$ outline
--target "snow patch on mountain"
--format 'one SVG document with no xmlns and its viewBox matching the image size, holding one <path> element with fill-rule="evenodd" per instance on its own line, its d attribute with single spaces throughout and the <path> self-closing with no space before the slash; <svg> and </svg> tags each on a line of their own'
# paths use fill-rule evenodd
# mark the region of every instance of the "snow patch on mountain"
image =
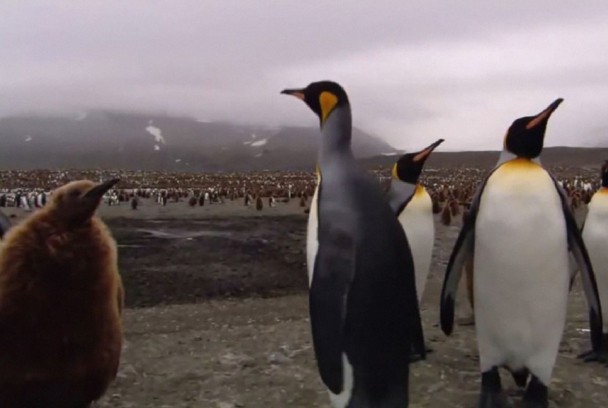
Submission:
<svg viewBox="0 0 608 408">
<path fill-rule="evenodd" d="M 264 145 L 267 144 L 268 140 L 269 139 L 263 139 L 256 141 L 252 143 L 251 144 L 252 147 L 259 147 Z"/>
<path fill-rule="evenodd" d="M 159 143 L 166 144 L 166 141 L 162 134 L 162 133 L 161 129 L 152 125 L 152 121 L 150 121 L 149 124 L 145 129 L 147 132 L 154 136 L 156 142 Z"/>
</svg>

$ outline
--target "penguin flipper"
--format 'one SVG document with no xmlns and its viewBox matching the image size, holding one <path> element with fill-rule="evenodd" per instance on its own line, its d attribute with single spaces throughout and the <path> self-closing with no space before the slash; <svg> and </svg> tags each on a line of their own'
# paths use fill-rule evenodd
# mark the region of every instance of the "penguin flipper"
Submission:
<svg viewBox="0 0 608 408">
<path fill-rule="evenodd" d="M 466 262 L 473 255 L 474 245 L 474 222 L 467 222 L 462 228 L 450 257 L 443 284 L 441 296 L 440 315 L 440 320 L 442 331 L 448 336 L 452 333 L 455 313 L 455 299 L 463 269 Z"/>
<path fill-rule="evenodd" d="M 564 217 L 566 222 L 569 248 L 575 260 L 582 277 L 583 287 L 589 310 L 591 341 L 594 352 L 601 350 L 603 338 L 602 331 L 603 324 L 601 306 L 594 271 L 585 245 L 573 214 L 568 204 L 567 197 L 564 191 L 559 185 L 556 179 L 551 175 L 561 200 Z M 571 276 L 572 281 L 575 276 Z"/>
<path fill-rule="evenodd" d="M 475 239 L 475 225 L 483 191 L 488 179 L 500 165 L 500 163 L 491 171 L 487 175 L 478 188 L 471 203 L 468 214 L 465 218 L 463 225 L 449 259 L 448 265 L 444 279 L 441 296 L 440 315 L 440 320 L 442 331 L 448 336 L 452 333 L 455 313 L 455 299 L 459 283 L 465 263 L 473 256 Z"/>
<path fill-rule="evenodd" d="M 327 241 L 320 245 L 315 260 L 313 277 L 309 294 L 309 303 L 312 334 L 315 353 L 321 378 L 330 391 L 335 394 L 341 394 L 343 387 L 343 372 L 344 330 L 346 319 L 348 294 L 355 271 L 355 246 L 351 235 L 334 230 L 328 231 Z"/>
</svg>

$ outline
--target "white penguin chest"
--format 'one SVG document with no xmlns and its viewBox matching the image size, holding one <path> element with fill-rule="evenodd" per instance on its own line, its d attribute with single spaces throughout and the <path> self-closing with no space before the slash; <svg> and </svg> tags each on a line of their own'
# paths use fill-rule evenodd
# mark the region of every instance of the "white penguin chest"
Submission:
<svg viewBox="0 0 608 408">
<path fill-rule="evenodd" d="M 307 264 L 307 270 L 308 274 L 309 286 L 311 285 L 313 276 L 315 259 L 318 251 L 318 197 L 319 183 L 318 183 L 311 201 L 308 220 L 306 244 Z"/>
<path fill-rule="evenodd" d="M 482 195 L 476 223 L 476 241 L 475 245 L 476 261 L 478 252 L 488 254 L 488 262 L 495 263 L 500 271 L 502 265 L 510 270 L 520 269 L 526 273 L 533 274 L 552 269 L 550 265 L 567 256 L 567 236 L 561 201 L 558 191 L 548 173 L 537 164 L 518 159 L 504 164 L 494 172 L 487 182 Z M 475 265 L 477 271 L 477 261 Z"/>
<path fill-rule="evenodd" d="M 582 234 L 586 246 L 588 251 L 596 279 L 602 310 L 608 310 L 608 189 L 600 189 L 593 197 L 589 205 L 589 209 Z M 608 332 L 608 321 L 604 318 L 604 333 Z"/>
<path fill-rule="evenodd" d="M 418 186 L 414 195 L 406 207 L 399 215 L 398 219 L 406 235 L 412 254 L 414 262 L 416 281 L 416 287 L 419 300 L 420 300 L 424 291 L 425 283 L 428 276 L 431 260 L 434 241 L 434 223 L 432 211 L 432 202 L 430 197 L 423 187 Z"/>
</svg>

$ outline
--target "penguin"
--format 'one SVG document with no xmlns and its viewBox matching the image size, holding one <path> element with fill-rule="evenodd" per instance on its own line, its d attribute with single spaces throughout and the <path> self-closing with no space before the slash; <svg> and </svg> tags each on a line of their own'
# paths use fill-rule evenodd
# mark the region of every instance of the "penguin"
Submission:
<svg viewBox="0 0 608 408">
<path fill-rule="evenodd" d="M 601 187 L 592 197 L 589 203 L 587 215 L 584 222 L 582 230 L 582 236 L 588 250 L 589 255 L 596 277 L 600 298 L 601 306 L 604 311 L 608 309 L 608 256 L 606 253 L 606 244 L 608 241 L 608 161 L 605 161 L 601 168 Z M 580 355 L 586 362 L 599 360 L 605 363 L 608 359 L 608 322 L 603 321 L 603 337 L 602 348 L 598 351 L 590 350 Z"/>
<path fill-rule="evenodd" d="M 392 168 L 392 177 L 388 195 L 389 204 L 396 215 L 405 233 L 409 243 L 414 261 L 417 293 L 419 304 L 423 295 L 430 267 L 435 235 L 432 202 L 431 197 L 423 185 L 418 182 L 421 173 L 425 162 L 430 155 L 445 139 L 440 139 L 419 152 L 406 154 L 402 156 Z"/>
<path fill-rule="evenodd" d="M 329 81 L 313 82 L 304 89 L 285 89 L 282 93 L 300 98 L 319 117 L 321 138 L 317 168 L 318 183 L 315 190 L 309 216 L 307 243 L 307 256 L 310 287 L 309 292 L 309 308 L 314 350 L 321 379 L 328 389 L 332 406 L 336 408 L 363 408 L 367 407 L 400 408 L 407 407 L 409 402 L 409 355 L 412 347 L 425 358 L 424 343 L 416 292 L 413 260 L 406 236 L 383 194 L 377 181 L 357 164 L 351 150 L 352 119 L 348 96 L 339 84 Z"/>
<path fill-rule="evenodd" d="M 564 99 L 559 98 L 537 115 L 516 119 L 507 131 L 498 163 L 480 185 L 450 257 L 442 289 L 440 310 L 441 328 L 447 336 L 453 329 L 455 295 L 465 262 L 473 256 L 474 270 L 473 278 L 475 321 L 480 359 L 481 379 L 480 408 L 503 407 L 506 402 L 502 389 L 498 367 L 507 367 L 520 387 L 526 387 L 524 394 L 524 406 L 528 408 L 548 407 L 548 387 L 564 328 L 570 277 L 568 263 L 569 249 L 574 256 L 580 268 L 589 309 L 591 340 L 595 350 L 600 350 L 602 341 L 602 315 L 595 278 L 586 248 L 569 207 L 567 196 L 553 176 L 541 166 L 540 159 L 548 119 Z"/>
<path fill-rule="evenodd" d="M 7 217 L 5 213 L 0 210 L 0 239 L 4 238 L 3 237 L 11 227 L 11 222 L 9 218 Z"/>
<path fill-rule="evenodd" d="M 119 181 L 115 179 L 99 184 L 84 180 L 72 182 L 56 190 L 48 204 L 8 231 L 0 248 L 0 407 L 87 407 L 102 396 L 117 373 L 122 345 L 122 330 L 121 317 L 124 295 L 118 270 L 116 245 L 105 225 L 94 214 L 105 192 Z"/>
<path fill-rule="evenodd" d="M 414 263 L 417 297 L 420 305 L 430 268 L 434 241 L 434 229 L 433 204 L 430 196 L 423 185 L 418 182 L 421 173 L 425 162 L 436 147 L 443 143 L 444 139 L 440 139 L 419 152 L 404 154 L 392 167 L 392 176 L 388 194 L 389 205 L 397 217 L 405 233 L 412 252 Z M 411 362 L 415 362 L 419 359 L 418 355 L 412 353 Z M 426 353 L 431 352 L 432 348 L 426 347 Z"/>
</svg>

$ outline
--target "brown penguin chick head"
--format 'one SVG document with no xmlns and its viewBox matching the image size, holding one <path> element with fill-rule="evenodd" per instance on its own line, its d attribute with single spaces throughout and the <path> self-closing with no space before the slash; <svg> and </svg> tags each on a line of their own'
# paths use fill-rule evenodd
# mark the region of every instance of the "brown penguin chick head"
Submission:
<svg viewBox="0 0 608 408">
<path fill-rule="evenodd" d="M 49 210 L 54 212 L 57 218 L 71 225 L 75 225 L 83 223 L 90 219 L 94 214 L 100 203 L 105 193 L 118 183 L 120 179 L 113 179 L 97 184 L 88 180 L 73 181 L 55 190 L 52 196 L 51 206 L 49 206 Z"/>
</svg>

